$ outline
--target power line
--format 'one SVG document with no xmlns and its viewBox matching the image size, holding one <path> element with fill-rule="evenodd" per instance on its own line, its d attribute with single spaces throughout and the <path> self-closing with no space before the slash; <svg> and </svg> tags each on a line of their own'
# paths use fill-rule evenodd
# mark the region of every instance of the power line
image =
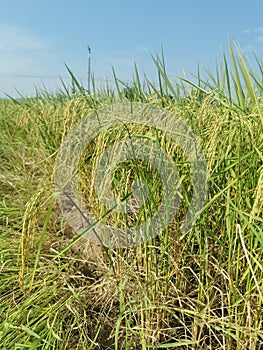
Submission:
<svg viewBox="0 0 263 350">
<path fill-rule="evenodd" d="M 64 76 L 58 75 L 60 76 L 38 75 L 34 75 L 16 74 L 10 74 L 0 73 L 0 77 L 9 78 L 22 78 L 29 79 L 27 78 L 40 79 L 66 79 L 70 80 L 73 79 L 69 76 Z M 106 82 L 112 82 L 114 81 L 113 79 L 103 78 L 105 79 L 99 78 L 95 78 L 95 81 Z M 87 76 L 83 76 L 77 76 L 78 79 L 83 79 L 83 80 L 87 79 Z"/>
<path fill-rule="evenodd" d="M 31 78 L 48 79 L 59 79 L 61 78 L 70 79 L 70 77 L 62 76 L 50 76 L 34 75 L 17 74 L 6 74 L 0 73 L 0 77 L 15 78 Z"/>
</svg>

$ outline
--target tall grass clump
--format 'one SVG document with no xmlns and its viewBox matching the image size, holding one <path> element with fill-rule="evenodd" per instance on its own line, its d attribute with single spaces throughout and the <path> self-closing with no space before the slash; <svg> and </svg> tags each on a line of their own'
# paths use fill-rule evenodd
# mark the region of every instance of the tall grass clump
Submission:
<svg viewBox="0 0 263 350">
<path fill-rule="evenodd" d="M 142 80 L 135 64 L 133 84 L 129 85 L 121 82 L 114 71 L 115 87 L 106 86 L 102 89 L 93 88 L 93 94 L 88 94 L 67 66 L 68 71 L 72 79 L 72 87 L 65 86 L 56 96 L 41 92 L 34 98 L 0 100 L 0 179 L 1 183 L 0 210 L 0 339 L 1 349 L 217 349 L 260 350 L 263 346 L 263 324 L 262 311 L 263 289 L 263 146 L 262 61 L 256 57 L 254 67 L 243 57 L 237 45 L 229 43 L 229 56 L 223 53 L 214 73 L 210 71 L 199 72 L 194 82 L 185 77 L 172 80 L 168 77 L 163 54 L 152 57 L 157 70 L 158 82 L 153 82 L 146 77 Z M 78 171 L 78 188 L 89 209 L 99 221 L 124 229 L 139 224 L 152 216 L 161 200 L 163 188 L 158 172 L 144 161 L 131 159 L 119 164 L 113 174 L 112 189 L 120 198 L 128 199 L 135 179 L 140 177 L 149 187 L 148 203 L 127 214 L 107 207 L 99 201 L 95 188 L 96 167 L 104 151 L 117 142 L 131 138 L 149 139 L 162 147 L 175 163 L 182 182 L 181 205 L 174 221 L 156 237 L 134 247 L 113 249 L 93 244 L 77 236 L 63 218 L 54 194 L 53 176 L 55 161 L 61 144 L 73 126 L 92 112 L 118 102 L 142 102 L 161 107 L 177 115 L 185 121 L 200 141 L 207 160 L 208 174 L 208 195 L 198 220 L 186 234 L 181 233 L 180 228 L 193 191 L 191 170 L 186 157 L 175 142 L 162 131 L 142 125 L 134 124 L 113 127 L 100 134 L 88 145 L 80 160 Z"/>
</svg>

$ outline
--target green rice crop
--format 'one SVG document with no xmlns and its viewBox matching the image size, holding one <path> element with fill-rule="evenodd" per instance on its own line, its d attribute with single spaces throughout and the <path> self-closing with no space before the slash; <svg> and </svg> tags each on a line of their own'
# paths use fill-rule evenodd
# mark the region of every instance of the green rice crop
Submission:
<svg viewBox="0 0 263 350">
<path fill-rule="evenodd" d="M 237 45 L 229 41 L 229 58 L 223 53 L 214 73 L 207 70 L 198 73 L 193 81 L 185 77 L 170 78 L 166 71 L 164 55 L 152 57 L 158 73 L 158 82 L 142 79 L 135 64 L 133 84 L 129 85 L 122 82 L 113 70 L 115 85 L 96 89 L 93 80 L 93 93 L 89 96 L 68 67 L 73 86 L 66 86 L 54 96 L 42 91 L 34 98 L 0 100 L 0 284 L 0 349 L 212 349 L 258 350 L 263 348 L 263 139 L 262 62 L 257 56 L 255 68 L 243 57 Z M 113 249 L 94 245 L 77 236 L 63 218 L 55 198 L 53 180 L 55 160 L 62 141 L 74 125 L 96 109 L 120 102 L 148 102 L 172 112 L 186 122 L 200 141 L 206 157 L 209 175 L 207 199 L 198 219 L 187 234 L 180 233 L 180 224 L 188 207 L 192 189 L 190 169 L 180 149 L 162 132 L 145 126 L 131 125 L 112 128 L 97 136 L 84 152 L 79 167 L 79 189 L 97 218 L 113 226 L 122 227 L 137 224 L 150 217 L 160 202 L 162 187 L 157 172 L 142 162 L 125 161 L 114 173 L 112 185 L 121 198 L 129 195 L 134 177 L 140 175 L 150 186 L 152 195 L 148 204 L 134 216 L 110 210 L 100 203 L 94 190 L 95 168 L 100 156 L 109 145 L 131 136 L 155 140 L 176 162 L 182 182 L 182 205 L 173 222 L 157 237 L 134 247 Z"/>
</svg>

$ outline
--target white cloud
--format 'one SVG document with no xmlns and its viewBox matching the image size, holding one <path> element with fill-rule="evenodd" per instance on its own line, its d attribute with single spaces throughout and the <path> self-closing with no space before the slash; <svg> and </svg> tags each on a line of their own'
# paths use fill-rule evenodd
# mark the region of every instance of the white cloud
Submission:
<svg viewBox="0 0 263 350">
<path fill-rule="evenodd" d="M 258 28 L 248 29 L 244 29 L 243 32 L 245 34 L 262 33 L 263 33 L 263 27 L 256 27 Z"/>
<path fill-rule="evenodd" d="M 4 24 L 0 24 L 0 74 L 4 75 L 27 74 L 35 74 L 41 71 L 42 64 L 48 60 L 50 55 L 46 44 L 43 39 L 39 38 L 25 30 L 25 29 L 10 25 Z"/>
<path fill-rule="evenodd" d="M 249 35 L 249 43 L 248 41 L 245 46 L 244 44 L 242 47 L 243 52 L 246 52 L 251 53 L 252 51 L 256 53 L 260 53 L 263 49 L 262 42 L 263 44 L 263 27 L 254 27 L 254 28 L 242 30 L 243 34 L 245 34 Z"/>
<path fill-rule="evenodd" d="M 111 53 L 111 56 L 105 58 L 101 61 L 104 63 L 113 65 L 113 67 L 117 67 L 118 65 L 118 69 L 121 65 L 123 68 L 125 67 L 129 69 L 131 68 L 133 72 L 134 67 L 134 63 L 139 64 L 140 64 L 140 59 L 145 53 L 149 54 L 150 50 L 146 45 L 138 45 L 133 52 L 123 51 L 115 51 Z"/>
<path fill-rule="evenodd" d="M 149 47 L 145 46 L 146 45 L 142 45 L 138 47 L 137 50 L 142 53 L 149 53 L 150 51 Z"/>
<path fill-rule="evenodd" d="M 121 52 L 116 52 L 118 51 L 114 52 L 113 51 L 112 55 L 103 59 L 102 58 L 102 63 L 107 65 L 112 66 L 116 68 L 117 66 L 120 67 L 128 69 L 134 67 L 134 60 L 130 54 L 129 53 Z"/>
<path fill-rule="evenodd" d="M 34 85 L 38 86 L 42 83 L 40 77 L 51 75 L 54 70 L 54 64 L 51 65 L 54 59 L 54 55 L 53 55 L 44 39 L 38 37 L 22 28 L 5 24 L 6 25 L 0 24 L 0 98 L 6 92 L 12 95 L 15 87 L 20 91 L 24 91 L 34 95 Z"/>
<path fill-rule="evenodd" d="M 9 56 L 8 58 L 2 55 L 1 54 L 0 61 L 0 73 L 2 74 L 9 75 L 20 74 L 24 74 L 27 70 L 28 72 L 28 67 L 32 67 L 33 61 L 32 63 L 32 59 L 29 58 L 31 57 L 23 56 Z"/>
<path fill-rule="evenodd" d="M 15 26 L 7 25 L 0 25 L 0 51 L 7 51 L 11 52 L 25 50 L 35 50 L 44 49 L 47 47 L 42 40 L 32 35 L 23 29 Z"/>
</svg>

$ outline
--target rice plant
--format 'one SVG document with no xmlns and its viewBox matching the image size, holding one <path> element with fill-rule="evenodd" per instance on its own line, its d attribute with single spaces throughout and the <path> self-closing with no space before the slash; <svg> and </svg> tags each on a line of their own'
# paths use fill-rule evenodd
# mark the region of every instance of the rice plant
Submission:
<svg viewBox="0 0 263 350">
<path fill-rule="evenodd" d="M 56 96 L 42 92 L 35 98 L 0 100 L 0 173 L 1 189 L 0 209 L 1 213 L 0 230 L 0 349 L 223 349 L 254 350 L 263 348 L 263 323 L 262 312 L 263 290 L 263 172 L 262 61 L 257 57 L 254 69 L 242 55 L 237 45 L 229 42 L 229 58 L 223 53 L 215 74 L 207 70 L 197 73 L 197 82 L 178 77 L 173 80 L 167 75 L 163 53 L 152 57 L 158 73 L 158 83 L 151 81 L 146 77 L 142 80 L 135 64 L 133 82 L 130 86 L 119 79 L 114 71 L 115 87 L 106 86 L 88 95 L 71 70 L 67 67 L 72 80 L 72 87 L 64 87 Z M 164 150 L 176 164 L 182 181 L 181 206 L 174 220 L 159 235 L 137 245 L 125 248 L 108 248 L 93 244 L 77 235 L 63 218 L 54 193 L 54 166 L 60 145 L 75 125 L 93 112 L 118 102 L 147 103 L 178 115 L 191 128 L 201 144 L 206 158 L 209 177 L 207 198 L 197 221 L 185 235 L 181 233 L 180 226 L 188 207 L 192 191 L 191 170 L 185 156 L 171 138 L 159 130 L 142 125 L 131 124 L 113 127 L 95 137 L 83 153 L 78 168 L 78 189 L 96 218 L 112 226 L 122 228 L 137 225 L 151 217 L 160 203 L 163 189 L 160 177 L 154 169 L 141 160 L 121 162 L 113 173 L 112 188 L 119 197 L 128 200 L 136 177 L 148 184 L 150 200 L 134 213 L 122 213 L 101 203 L 95 190 L 96 168 L 104 151 L 118 142 L 134 137 L 153 141 Z"/>
</svg>

